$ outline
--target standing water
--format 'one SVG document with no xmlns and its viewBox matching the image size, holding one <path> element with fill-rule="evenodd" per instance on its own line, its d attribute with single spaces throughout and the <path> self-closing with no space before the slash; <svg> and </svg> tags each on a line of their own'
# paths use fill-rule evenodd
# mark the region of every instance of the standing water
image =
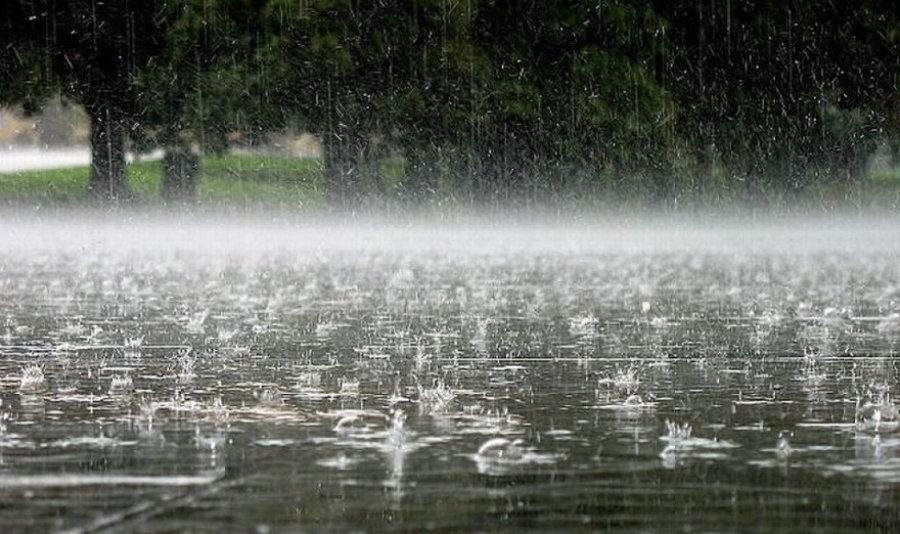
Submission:
<svg viewBox="0 0 900 534">
<path fill-rule="evenodd" d="M 899 529 L 900 444 L 896 350 L 900 341 L 900 246 L 889 226 L 846 222 L 839 226 L 704 228 L 662 224 L 639 228 L 587 224 L 563 226 L 344 226 L 140 221 L 7 221 L 0 243 L 0 525 L 3 531 L 356 530 L 578 529 L 763 531 Z"/>
</svg>

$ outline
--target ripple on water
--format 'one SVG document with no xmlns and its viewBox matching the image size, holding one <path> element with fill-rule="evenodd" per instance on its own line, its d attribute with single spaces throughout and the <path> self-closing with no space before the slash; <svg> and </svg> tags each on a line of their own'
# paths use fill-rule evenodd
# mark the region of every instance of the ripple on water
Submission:
<svg viewBox="0 0 900 534">
<path fill-rule="evenodd" d="M 513 473 L 528 466 L 545 465 L 553 465 L 564 458 L 563 453 L 540 453 L 535 448 L 526 444 L 524 440 L 519 438 L 511 439 L 503 437 L 495 437 L 481 444 L 475 454 L 469 456 L 475 463 L 477 471 L 481 474 L 498 476 Z"/>
</svg>

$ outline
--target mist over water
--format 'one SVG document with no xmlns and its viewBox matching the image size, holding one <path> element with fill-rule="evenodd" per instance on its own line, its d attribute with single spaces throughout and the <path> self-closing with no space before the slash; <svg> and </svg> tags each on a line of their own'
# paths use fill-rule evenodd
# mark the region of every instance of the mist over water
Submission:
<svg viewBox="0 0 900 534">
<path fill-rule="evenodd" d="M 708 252 L 813 252 L 817 251 L 870 252 L 894 251 L 897 247 L 892 237 L 899 219 L 893 215 L 788 215 L 775 211 L 749 212 L 731 216 L 712 213 L 657 213 L 646 211 L 601 215 L 561 210 L 555 214 L 497 212 L 487 216 L 452 214 L 445 217 L 393 215 L 299 214 L 244 211 L 238 213 L 169 211 L 165 210 L 130 211 L 124 214 L 69 210 L 56 213 L 16 212 L 3 218 L 4 232 L 0 237 L 0 247 L 8 251 L 89 249 L 111 253 L 190 250 L 199 254 L 220 254 L 295 253 L 312 251 L 379 251 L 400 253 L 515 254 L 576 254 L 683 251 Z"/>
<path fill-rule="evenodd" d="M 210 216 L 149 213 L 52 215 L 17 213 L 4 219 L 0 253 L 0 521 L 11 528 L 91 530 L 294 529 L 452 530 L 507 529 L 743 530 L 749 516 L 762 531 L 895 529 L 900 450 L 896 352 L 900 334 L 900 250 L 894 218 L 683 217 L 589 218 L 416 220 Z"/>
</svg>

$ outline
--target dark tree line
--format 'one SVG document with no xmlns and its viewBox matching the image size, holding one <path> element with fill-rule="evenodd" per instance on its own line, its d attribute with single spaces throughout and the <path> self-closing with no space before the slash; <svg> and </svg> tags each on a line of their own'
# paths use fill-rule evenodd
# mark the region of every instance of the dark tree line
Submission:
<svg viewBox="0 0 900 534">
<path fill-rule="evenodd" d="M 681 105 L 679 135 L 698 151 L 704 165 L 716 160 L 751 182 L 776 179 L 795 190 L 804 188 L 811 180 L 836 180 L 860 175 L 865 158 L 879 141 L 897 142 L 900 113 L 900 19 L 900 5 L 890 1 L 838 2 L 814 0 L 805 2 L 701 2 L 691 1 L 655 2 L 655 10 L 669 22 L 671 46 L 678 53 L 672 56 L 667 67 L 672 77 L 665 82 Z"/>
<path fill-rule="evenodd" d="M 128 198 L 123 148 L 160 146 L 167 150 L 165 195 L 191 196 L 198 163 L 191 147 L 220 152 L 235 142 L 254 143 L 277 131 L 314 132 L 321 141 L 330 192 L 338 203 L 394 194 L 416 201 L 450 193 L 478 202 L 540 198 L 599 188 L 612 195 L 637 193 L 660 200 L 721 189 L 744 189 L 751 195 L 774 188 L 798 192 L 815 180 L 855 180 L 877 143 L 892 143 L 896 153 L 900 118 L 900 5 L 890 0 L 779 2 L 760 0 L 543 0 L 12 0 L 0 16 L 0 101 L 37 109 L 45 98 L 58 92 L 85 107 L 91 119 L 92 167 L 90 192 L 105 199 Z M 388 156 L 404 161 L 404 179 L 394 184 L 384 176 L 383 163 Z"/>
</svg>

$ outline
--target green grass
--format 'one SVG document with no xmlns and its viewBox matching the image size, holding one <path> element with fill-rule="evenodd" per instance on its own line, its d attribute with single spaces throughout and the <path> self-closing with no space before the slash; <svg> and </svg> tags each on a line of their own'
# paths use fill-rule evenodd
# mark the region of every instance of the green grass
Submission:
<svg viewBox="0 0 900 534">
<path fill-rule="evenodd" d="M 890 170 L 881 170 L 872 172 L 867 178 L 870 183 L 874 185 L 884 186 L 888 186 L 896 188 L 900 188 L 900 169 L 892 169 Z"/>
<path fill-rule="evenodd" d="M 900 169 L 893 169 L 891 170 L 876 171 L 869 174 L 863 182 L 860 190 L 861 204 L 868 206 L 893 208 L 894 209 L 900 208 Z"/>
<path fill-rule="evenodd" d="M 230 154 L 219 156 L 206 156 L 202 158 L 197 205 L 216 207 L 277 207 L 286 209 L 323 208 L 326 202 L 324 171 L 320 159 Z M 678 196 L 680 206 L 737 206 L 747 202 L 778 207 L 797 205 L 830 209 L 843 207 L 858 208 L 900 209 L 900 170 L 873 172 L 860 180 L 812 182 L 799 196 L 790 196 L 775 180 L 770 188 L 764 182 L 751 192 L 741 183 L 710 179 L 701 189 L 687 184 L 688 194 Z M 73 168 L 0 174 L 0 205 L 5 205 L 49 208 L 85 204 L 89 170 L 86 166 Z M 575 186 L 563 196 L 579 206 L 600 210 L 631 205 L 640 206 L 650 203 L 650 192 L 640 184 L 620 184 L 619 189 L 612 188 L 610 176 L 603 176 L 602 171 L 595 182 Z M 129 184 L 137 204 L 151 206 L 164 204 L 161 195 L 162 164 L 158 161 L 141 161 L 128 165 Z M 386 200 L 399 198 L 406 172 L 404 159 L 395 157 L 381 161 L 382 190 Z M 441 179 L 437 197 L 431 200 L 434 208 L 451 207 L 466 208 L 465 180 Z"/>
<path fill-rule="evenodd" d="M 204 156 L 201 163 L 201 176 L 198 188 L 198 204 L 240 206 L 321 207 L 325 202 L 323 173 L 321 163 L 317 159 L 251 155 Z M 50 206 L 84 203 L 89 173 L 89 167 L 70 168 L 0 174 L 0 203 Z M 150 205 L 163 203 L 160 195 L 162 175 L 161 161 L 140 161 L 128 165 L 129 184 L 137 203 Z"/>
<path fill-rule="evenodd" d="M 0 174 L 0 199 L 5 203 L 21 203 L 25 204 L 36 203 L 71 203 L 79 201 L 84 198 L 89 172 L 88 167 L 78 167 L 40 171 L 32 171 Z"/>
</svg>

